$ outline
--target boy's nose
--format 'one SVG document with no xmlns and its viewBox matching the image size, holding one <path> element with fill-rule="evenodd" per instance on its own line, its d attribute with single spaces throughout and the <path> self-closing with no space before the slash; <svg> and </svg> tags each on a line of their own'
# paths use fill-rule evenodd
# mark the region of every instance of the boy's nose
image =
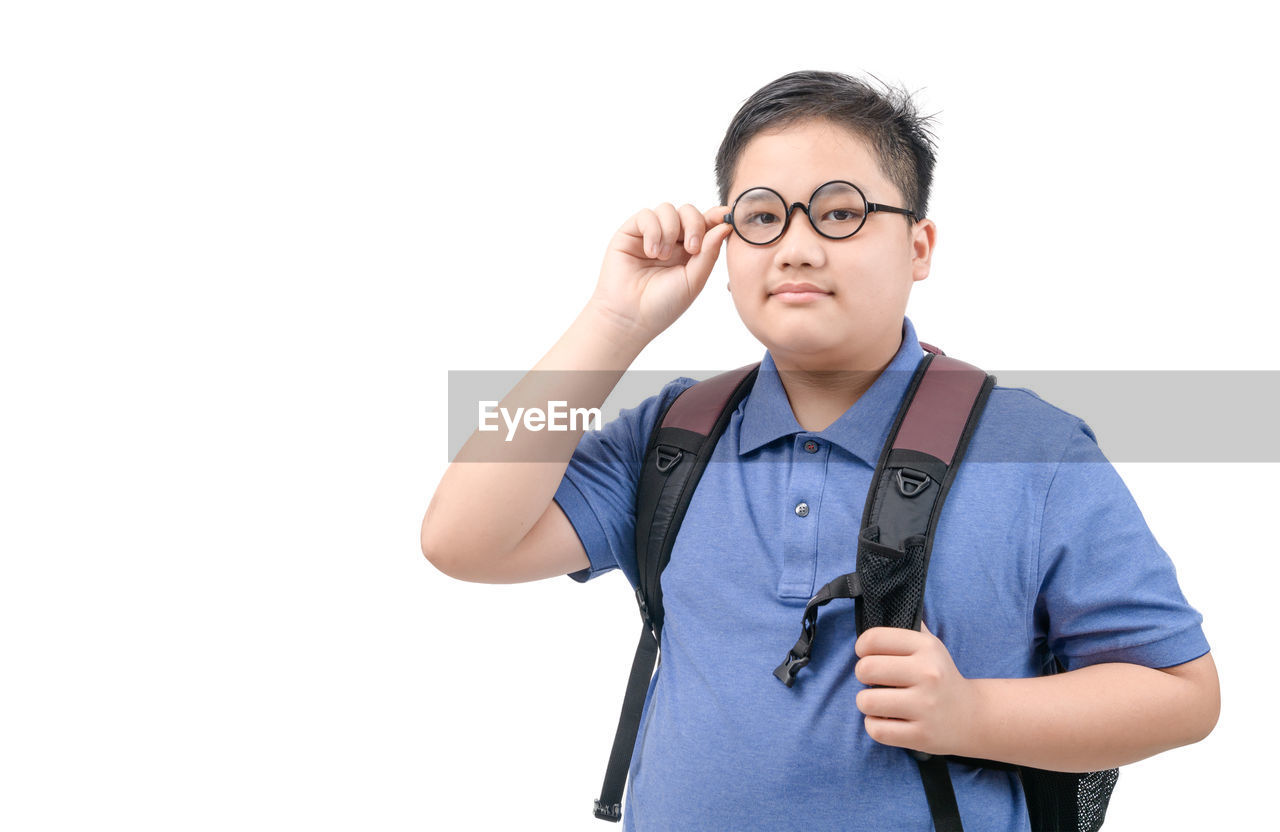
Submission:
<svg viewBox="0 0 1280 832">
<path fill-rule="evenodd" d="M 775 243 L 777 247 L 776 262 L 778 266 L 788 265 L 797 266 L 801 265 L 820 266 L 824 259 L 821 242 L 824 238 L 816 230 L 811 223 L 804 204 L 796 202 L 792 204 L 788 210 L 787 228 Z M 804 226 L 798 233 L 796 226 Z M 800 213 L 795 213 L 798 208 Z"/>
<path fill-rule="evenodd" d="M 787 231 L 791 230 L 789 226 L 796 223 L 810 223 L 807 208 L 803 203 L 795 202 L 787 209 L 787 217 L 784 218 L 784 222 L 788 225 Z M 799 211 L 799 216 L 794 212 Z"/>
<path fill-rule="evenodd" d="M 795 202 L 787 210 L 787 216 L 784 220 L 787 226 L 782 236 L 784 237 L 793 232 L 795 226 L 804 226 L 809 234 L 818 239 L 826 239 L 818 233 L 809 215 L 807 206 L 799 202 Z"/>
</svg>

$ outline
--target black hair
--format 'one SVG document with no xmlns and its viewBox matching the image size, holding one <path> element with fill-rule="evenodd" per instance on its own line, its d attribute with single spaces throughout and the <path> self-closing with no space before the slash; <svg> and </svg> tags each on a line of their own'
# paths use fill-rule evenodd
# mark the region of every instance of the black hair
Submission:
<svg viewBox="0 0 1280 832">
<path fill-rule="evenodd" d="M 919 218 L 925 218 L 936 158 L 936 139 L 930 129 L 933 116 L 920 116 L 911 100 L 911 94 L 878 81 L 885 89 L 881 92 L 864 81 L 842 73 L 806 70 L 789 73 L 759 89 L 744 103 L 730 123 L 715 159 L 715 171 L 720 204 L 727 204 L 737 162 L 750 140 L 761 131 L 790 126 L 804 121 L 824 120 L 848 129 L 867 141 L 877 159 L 883 174 L 902 192 L 907 207 Z"/>
</svg>

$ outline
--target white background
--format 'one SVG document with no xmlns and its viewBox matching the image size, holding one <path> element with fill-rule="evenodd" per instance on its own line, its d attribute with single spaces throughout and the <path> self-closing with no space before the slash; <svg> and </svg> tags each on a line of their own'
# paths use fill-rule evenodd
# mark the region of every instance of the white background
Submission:
<svg viewBox="0 0 1280 832">
<path fill-rule="evenodd" d="M 624 578 L 616 572 L 584 586 L 563 578 L 516 586 L 469 585 L 441 576 L 419 552 L 419 521 L 445 465 L 447 370 L 532 368 L 590 296 L 609 237 L 632 212 L 661 202 L 714 204 L 713 156 L 732 114 L 758 86 L 797 68 L 869 73 L 916 91 L 921 110 L 938 113 L 939 157 L 931 215 L 940 228 L 933 272 L 907 308 L 922 338 L 987 369 L 1277 369 L 1272 326 L 1275 309 L 1274 23 L 1252 4 L 656 4 L 428 6 L 410 3 L 7 4 L 0 18 L 0 376 L 3 418 L 0 625 L 0 828 L 19 829 L 604 829 L 592 816 L 640 620 Z M 1268 766 L 1278 739 L 1270 683 L 1277 548 L 1270 530 L 1276 465 L 1118 464 L 1204 623 L 1222 679 L 1222 719 L 1208 740 L 1123 768 L 1108 820 L 1110 829 L 1257 829 L 1270 816 Z M 640 357 L 635 367 L 681 372 L 739 367 L 764 353 L 734 314 L 721 259 L 702 298 Z M 534 196 L 539 210 L 511 213 L 507 188 Z"/>
</svg>

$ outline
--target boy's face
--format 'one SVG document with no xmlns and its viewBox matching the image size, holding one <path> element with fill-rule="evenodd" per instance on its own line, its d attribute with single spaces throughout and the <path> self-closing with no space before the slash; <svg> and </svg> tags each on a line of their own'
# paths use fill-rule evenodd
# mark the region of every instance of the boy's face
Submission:
<svg viewBox="0 0 1280 832">
<path fill-rule="evenodd" d="M 913 283 L 928 277 L 935 232 L 934 224 L 925 218 L 909 228 L 906 216 L 874 211 L 853 237 L 835 240 L 819 235 L 802 211 L 796 209 L 785 234 L 771 245 L 753 246 L 732 233 L 727 241 L 726 260 L 735 306 L 746 327 L 769 349 L 779 369 L 879 370 L 891 359 L 901 344 L 901 323 Z M 871 202 L 906 208 L 902 194 L 884 176 L 868 143 L 847 129 L 824 121 L 811 121 L 754 136 L 740 156 L 730 190 L 729 205 L 746 189 L 763 186 L 778 191 L 788 204 L 807 201 L 820 185 L 836 179 L 855 183 Z M 774 291 L 784 283 L 812 283 L 822 294 L 784 297 Z"/>
</svg>

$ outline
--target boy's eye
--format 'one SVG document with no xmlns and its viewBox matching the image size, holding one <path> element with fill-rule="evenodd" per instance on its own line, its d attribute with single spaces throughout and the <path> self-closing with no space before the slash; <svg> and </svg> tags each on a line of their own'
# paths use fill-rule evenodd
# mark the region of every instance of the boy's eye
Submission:
<svg viewBox="0 0 1280 832">
<path fill-rule="evenodd" d="M 855 222 L 861 219 L 863 211 L 850 209 L 834 209 L 826 213 L 823 217 L 823 221 L 831 220 L 837 222 Z"/>
<path fill-rule="evenodd" d="M 775 214 L 768 212 L 755 212 L 748 215 L 746 219 L 746 224 L 766 225 L 776 223 L 779 218 Z"/>
</svg>

